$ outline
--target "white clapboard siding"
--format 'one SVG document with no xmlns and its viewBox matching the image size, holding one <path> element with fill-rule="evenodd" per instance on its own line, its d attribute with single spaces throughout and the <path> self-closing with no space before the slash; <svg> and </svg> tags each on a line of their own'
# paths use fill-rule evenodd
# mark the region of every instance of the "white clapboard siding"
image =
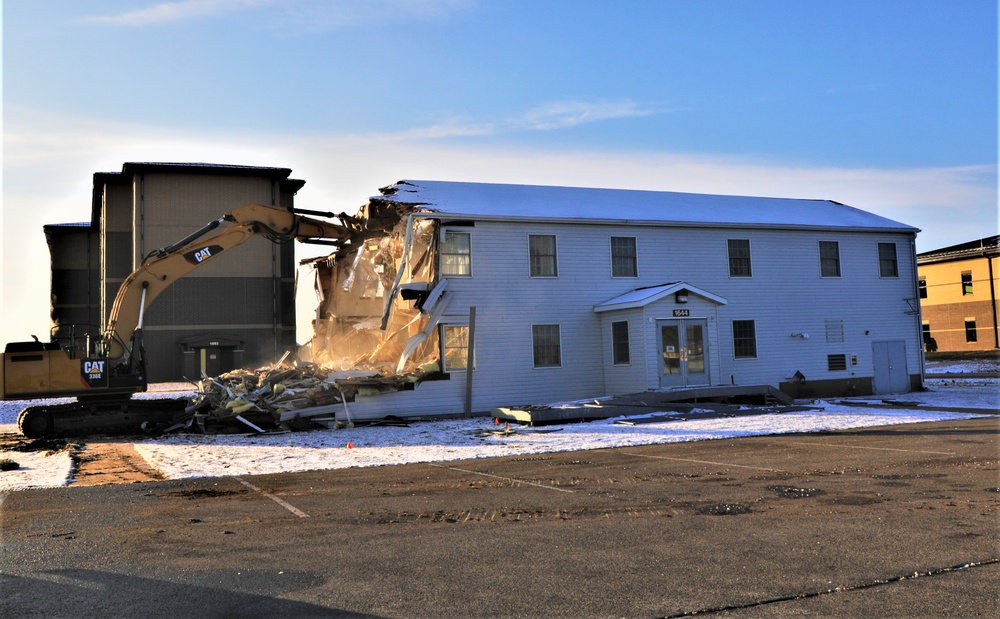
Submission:
<svg viewBox="0 0 1000 619">
<path fill-rule="evenodd" d="M 448 321 L 460 322 L 476 307 L 476 368 L 473 379 L 473 411 L 486 411 L 494 407 L 549 403 L 658 388 L 662 361 L 656 338 L 656 318 L 670 318 L 675 305 L 672 296 L 641 307 L 597 313 L 593 307 L 638 288 L 683 282 L 726 300 L 722 304 L 693 296 L 686 305 L 693 317 L 707 318 L 710 376 L 713 385 L 780 385 L 797 371 L 809 381 L 869 379 L 873 376 L 873 342 L 904 341 L 908 375 L 922 375 L 922 344 L 916 307 L 913 232 L 858 227 L 819 229 L 651 225 L 647 223 L 527 220 L 487 218 L 462 218 L 475 224 L 452 228 L 471 235 L 472 276 L 448 278 Z M 357 399 L 351 413 L 376 416 L 462 413 L 465 393 L 465 371 L 457 371 L 446 381 L 424 382 L 411 391 Z M 556 235 L 559 276 L 550 278 L 529 277 L 528 236 L 532 234 Z M 533 324 L 559 324 L 561 337 L 561 366 L 552 368 L 533 368 L 532 331 Z M 636 237 L 639 276 L 632 278 L 612 278 L 610 248 L 610 236 Z M 751 359 L 734 359 L 732 321 L 755 320 L 757 356 Z M 727 239 L 750 239 L 752 277 L 730 278 Z M 631 363 L 615 366 L 612 355 L 611 322 L 628 320 Z M 820 277 L 819 241 L 836 241 L 839 245 L 841 277 Z M 896 243 L 898 277 L 879 277 L 879 242 Z M 828 355 L 844 354 L 848 362 L 847 370 L 829 371 Z M 843 341 L 826 341 L 827 322 L 842 324 Z"/>
<path fill-rule="evenodd" d="M 654 346 L 647 348 L 648 336 L 648 328 L 641 308 L 601 313 L 601 331 L 604 344 L 602 361 L 604 369 L 604 395 L 616 395 L 640 392 L 648 389 L 648 380 L 645 373 L 650 363 L 649 356 L 657 354 Z M 630 359 L 628 364 L 614 365 L 611 323 L 620 321 L 628 322 L 629 331 L 629 345 Z"/>
</svg>

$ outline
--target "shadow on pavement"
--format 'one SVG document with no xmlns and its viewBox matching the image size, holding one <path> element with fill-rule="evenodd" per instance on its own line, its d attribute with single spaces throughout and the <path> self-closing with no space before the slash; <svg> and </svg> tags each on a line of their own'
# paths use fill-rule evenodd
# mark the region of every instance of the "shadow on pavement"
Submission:
<svg viewBox="0 0 1000 619">
<path fill-rule="evenodd" d="M 231 570 L 212 572 L 199 571 L 182 575 L 213 583 L 209 586 L 182 581 L 167 581 L 94 570 L 56 570 L 25 577 L 0 574 L 0 616 L 26 618 L 139 617 L 258 618 L 292 617 L 301 618 L 318 617 L 354 619 L 375 619 L 373 615 L 352 612 L 276 597 L 279 589 L 284 592 L 321 585 L 322 579 L 311 574 L 240 571 Z"/>
</svg>

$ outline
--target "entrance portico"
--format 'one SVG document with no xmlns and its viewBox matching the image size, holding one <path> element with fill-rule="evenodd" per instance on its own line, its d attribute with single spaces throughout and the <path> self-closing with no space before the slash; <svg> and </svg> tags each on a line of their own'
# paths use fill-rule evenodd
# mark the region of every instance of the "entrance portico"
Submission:
<svg viewBox="0 0 1000 619">
<path fill-rule="evenodd" d="M 626 323 L 625 333 L 634 334 L 628 338 L 629 364 L 620 363 L 622 356 L 616 353 L 611 367 L 606 367 L 606 388 L 612 395 L 630 390 L 666 389 L 710 385 L 717 382 L 721 372 L 717 353 L 719 344 L 717 307 L 726 304 L 726 299 L 684 282 L 675 282 L 652 287 L 636 289 L 594 307 L 594 311 L 600 315 L 607 350 L 621 350 L 622 343 L 608 340 L 623 329 L 611 326 Z"/>
</svg>

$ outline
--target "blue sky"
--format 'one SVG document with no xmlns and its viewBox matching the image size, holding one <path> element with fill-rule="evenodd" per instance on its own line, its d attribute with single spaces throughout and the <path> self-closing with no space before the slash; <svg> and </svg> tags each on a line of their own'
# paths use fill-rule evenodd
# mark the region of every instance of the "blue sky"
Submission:
<svg viewBox="0 0 1000 619">
<path fill-rule="evenodd" d="M 3 2 L 3 341 L 47 332 L 48 256 L 40 226 L 88 219 L 92 173 L 119 170 L 124 161 L 189 161 L 289 167 L 307 183 L 296 199 L 300 207 L 352 212 L 380 187 L 403 178 L 592 186 L 832 199 L 919 227 L 920 252 L 997 233 L 997 5 L 995 1 L 693 1 L 342 0 L 14 1 Z"/>
</svg>

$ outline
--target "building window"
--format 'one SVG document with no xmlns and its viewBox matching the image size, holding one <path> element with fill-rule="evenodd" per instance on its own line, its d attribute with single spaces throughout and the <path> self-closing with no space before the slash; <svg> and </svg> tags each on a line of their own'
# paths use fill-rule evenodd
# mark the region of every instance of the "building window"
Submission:
<svg viewBox="0 0 1000 619">
<path fill-rule="evenodd" d="M 735 358 L 756 358 L 757 354 L 756 347 L 755 320 L 735 320 L 732 322 L 734 355 Z"/>
<path fill-rule="evenodd" d="M 441 332 L 443 367 L 443 371 L 447 372 L 467 369 L 469 330 L 468 326 L 458 326 L 442 325 Z"/>
<path fill-rule="evenodd" d="M 926 352 L 937 352 L 937 344 L 931 333 L 931 327 L 929 322 L 922 322 L 922 331 L 924 346 Z"/>
<path fill-rule="evenodd" d="M 611 237 L 612 277 L 637 277 L 637 262 L 636 237 Z"/>
<path fill-rule="evenodd" d="M 826 341 L 829 343 L 836 343 L 844 341 L 844 326 L 842 320 L 836 320 L 834 321 L 825 321 L 825 327 Z"/>
<path fill-rule="evenodd" d="M 973 284 L 972 275 L 971 271 L 963 271 L 961 275 L 962 292 L 963 296 L 973 295 Z"/>
<path fill-rule="evenodd" d="M 965 318 L 965 328 L 966 342 L 977 342 L 977 333 L 976 322 L 975 318 Z"/>
<path fill-rule="evenodd" d="M 847 360 L 845 354 L 833 354 L 828 356 L 828 371 L 845 371 L 847 368 Z"/>
<path fill-rule="evenodd" d="M 730 277 L 752 277 L 750 247 L 750 241 L 747 239 L 728 239 L 728 245 L 729 267 Z"/>
<path fill-rule="evenodd" d="M 556 237 L 553 235 L 529 235 L 529 251 L 530 273 L 531 277 L 557 277 L 557 267 Z"/>
<path fill-rule="evenodd" d="M 471 276 L 471 238 L 470 233 L 446 231 L 444 239 L 440 249 L 441 261 L 441 274 L 447 276 Z"/>
<path fill-rule="evenodd" d="M 819 241 L 821 277 L 840 277 L 841 275 L 839 252 L 839 243 L 834 241 Z"/>
<path fill-rule="evenodd" d="M 896 243 L 878 243 L 878 249 L 880 277 L 890 278 L 891 277 L 898 277 L 898 266 L 896 248 Z"/>
<path fill-rule="evenodd" d="M 612 331 L 613 363 L 616 365 L 626 365 L 630 364 L 629 325 L 627 321 L 620 321 L 611 323 Z"/>
<path fill-rule="evenodd" d="M 920 278 L 918 281 L 918 288 L 919 298 L 923 299 L 927 299 L 927 285 L 926 278 Z"/>
<path fill-rule="evenodd" d="M 534 368 L 561 367 L 560 325 L 532 325 Z"/>
</svg>

